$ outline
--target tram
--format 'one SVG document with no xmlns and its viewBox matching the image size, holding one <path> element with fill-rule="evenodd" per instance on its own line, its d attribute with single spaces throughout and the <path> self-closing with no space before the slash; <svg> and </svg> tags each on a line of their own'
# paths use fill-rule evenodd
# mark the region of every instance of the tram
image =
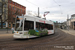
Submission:
<svg viewBox="0 0 75 50">
<path fill-rule="evenodd" d="M 54 22 L 43 19 L 38 17 L 26 15 L 22 16 L 17 16 L 15 22 L 16 20 L 15 24 L 15 28 L 13 37 L 16 38 L 22 38 L 20 39 L 25 38 L 33 38 L 47 35 L 54 34 Z"/>
</svg>

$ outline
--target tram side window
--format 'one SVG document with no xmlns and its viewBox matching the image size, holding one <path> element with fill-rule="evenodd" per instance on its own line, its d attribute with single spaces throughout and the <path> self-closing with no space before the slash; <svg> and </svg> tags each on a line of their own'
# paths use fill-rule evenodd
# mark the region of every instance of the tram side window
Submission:
<svg viewBox="0 0 75 50">
<path fill-rule="evenodd" d="M 42 24 L 43 23 L 36 22 L 36 29 L 40 30 L 42 27 L 41 28 Z"/>
<path fill-rule="evenodd" d="M 53 25 L 49 24 L 45 24 L 45 28 L 49 30 L 53 30 Z"/>
<path fill-rule="evenodd" d="M 24 30 L 34 29 L 34 22 L 32 21 L 25 21 L 24 26 Z"/>
<path fill-rule="evenodd" d="M 36 22 L 36 29 L 39 29 L 39 24 L 40 23 Z"/>
<path fill-rule="evenodd" d="M 45 28 L 45 24 L 43 23 L 36 22 L 36 29 L 41 30 Z"/>
<path fill-rule="evenodd" d="M 49 26 L 49 30 L 53 30 L 53 25 L 50 24 Z"/>
<path fill-rule="evenodd" d="M 75 23 L 74 21 L 74 25 L 75 27 Z"/>
<path fill-rule="evenodd" d="M 36 22 L 36 29 L 44 29 L 53 30 L 53 25 L 49 24 L 47 24 Z"/>
</svg>

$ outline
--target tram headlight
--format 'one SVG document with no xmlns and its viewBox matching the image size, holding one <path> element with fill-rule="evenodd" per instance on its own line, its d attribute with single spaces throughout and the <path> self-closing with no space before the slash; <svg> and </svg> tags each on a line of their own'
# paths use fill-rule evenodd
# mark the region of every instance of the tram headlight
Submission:
<svg viewBox="0 0 75 50">
<path fill-rule="evenodd" d="M 18 32 L 17 31 L 17 33 L 18 33 Z"/>
</svg>

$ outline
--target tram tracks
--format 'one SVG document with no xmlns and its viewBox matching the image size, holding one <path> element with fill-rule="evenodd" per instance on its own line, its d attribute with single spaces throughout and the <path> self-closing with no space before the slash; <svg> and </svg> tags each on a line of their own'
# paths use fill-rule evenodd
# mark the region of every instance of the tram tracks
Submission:
<svg viewBox="0 0 75 50">
<path fill-rule="evenodd" d="M 20 48 L 20 46 L 22 46 L 21 48 L 23 49 L 25 49 L 25 48 L 32 48 L 33 47 L 33 48 L 37 48 L 38 47 L 62 46 L 63 45 L 63 46 L 69 46 L 69 44 L 66 44 L 67 42 L 65 43 L 64 41 L 62 45 L 62 42 L 60 42 L 61 44 L 59 44 L 59 42 L 55 43 L 51 45 L 51 43 L 53 43 L 53 42 L 46 43 L 46 42 L 45 43 L 39 43 L 39 44 L 32 44 L 33 45 L 25 46 L 26 45 L 14 46 L 18 48 Z M 72 44 L 73 45 L 73 43 L 70 43 L 71 41 L 69 41 L 70 45 Z M 13 49 L 14 47 L 9 47 L 9 48 Z M 8 48 L 7 46 L 6 48 Z M 50 43 L 50 44 L 49 43 Z M 16 48 L 15 49 L 16 49 Z"/>
<path fill-rule="evenodd" d="M 32 47 L 33 46 L 34 47 L 34 46 L 42 46 L 42 45 L 44 46 L 45 45 L 47 44 L 47 45 L 50 44 L 50 45 L 57 44 L 58 45 L 59 43 L 64 43 L 66 45 L 67 41 L 60 41 L 60 40 L 64 40 L 65 37 L 67 37 L 67 35 L 66 34 L 60 33 L 59 32 L 56 32 L 56 34 L 53 35 L 50 35 L 45 37 L 36 38 L 36 39 L 21 40 L 21 41 L 20 40 L 14 40 L 12 39 L 11 40 L 10 39 L 5 41 L 0 41 L 1 43 L 0 43 L 0 47 L 2 47 L 2 48 L 15 48 L 15 47 L 18 47 L 19 48 L 19 47 L 24 47 L 25 48 L 25 47 L 27 48 L 27 47 Z M 68 41 L 69 44 L 71 41 Z M 3 45 L 4 43 L 5 45 Z M 55 41 L 53 42 L 53 41 Z M 60 37 L 60 38 L 59 37 Z M 9 42 L 10 41 L 10 42 Z M 74 43 L 74 42 L 73 42 Z M 62 45 L 62 44 L 61 44 Z"/>
<path fill-rule="evenodd" d="M 2 42 L 0 45 L 3 46 L 10 45 L 8 44 L 13 44 L 14 43 L 15 44 L 27 42 L 25 41 L 15 41 L 11 40 L 10 42 L 10 40 L 8 41 Z M 41 39 L 39 38 L 38 40 L 35 39 L 33 39 L 33 41 L 36 41 L 38 42 L 38 45 L 40 41 L 37 41 L 39 40 Z M 31 41 L 29 40 L 26 41 L 28 42 L 32 42 L 32 40 Z M 47 39 L 45 39 L 44 43 L 46 40 L 46 43 L 48 39 Z M 44 36 L 40 38 L 45 38 Z M 47 38 L 50 37 L 50 36 L 47 37 L 47 35 L 46 38 Z M 5 45 L 1 45 L 2 44 L 7 44 Z M 30 44 L 32 44 L 33 46 L 33 43 Z M 43 42 L 42 40 L 41 42 Z M 57 35 L 57 34 L 56 33 L 56 35 Z M 15 45 L 14 44 L 14 46 L 15 46 Z M 36 44 L 35 42 L 34 45 L 35 43 Z"/>
<path fill-rule="evenodd" d="M 40 38 L 38 38 L 38 40 L 41 40 L 42 38 L 44 39 L 44 38 L 48 38 L 48 39 L 46 39 L 44 41 L 48 41 L 48 40 L 55 40 L 62 35 L 58 33 L 58 34 L 52 35 L 52 36 L 50 35 L 45 37 L 40 37 Z M 17 40 L 13 40 L 13 39 L 2 40 L 2 41 L 0 41 L 0 42 L 3 42 L 1 44 L 3 43 L 3 44 L 10 44 L 10 43 L 20 43 L 20 42 L 23 42 L 26 41 L 26 40 L 23 40 L 23 41 L 17 41 Z M 28 41 L 31 42 L 32 41 L 32 39 L 27 40 Z M 35 39 L 37 41 L 37 39 Z M 52 36 L 54 36 L 52 37 Z M 33 39 L 33 40 L 35 40 Z M 50 37 L 51 36 L 51 37 Z"/>
<path fill-rule="evenodd" d="M 1 39 L 0 42 L 3 43 L 7 43 L 16 42 L 20 42 L 20 40 L 14 40 L 13 38 L 10 38 L 6 39 Z M 37 40 L 38 39 L 39 40 L 43 38 L 44 39 L 45 38 L 49 38 L 58 37 L 59 35 L 60 34 L 55 34 L 53 35 L 46 36 L 44 37 L 36 38 L 35 40 Z M 29 39 L 30 40 L 26 40 L 29 41 L 34 40 L 35 39 Z M 23 39 L 21 42 L 23 41 L 27 41 Z"/>
</svg>

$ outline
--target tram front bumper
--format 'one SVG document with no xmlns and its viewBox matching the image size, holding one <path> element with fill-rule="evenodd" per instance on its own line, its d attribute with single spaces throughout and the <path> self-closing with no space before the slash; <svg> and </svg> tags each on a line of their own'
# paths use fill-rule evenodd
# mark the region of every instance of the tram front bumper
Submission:
<svg viewBox="0 0 75 50">
<path fill-rule="evenodd" d="M 22 38 L 21 34 L 20 36 L 14 35 L 13 35 L 14 38 Z"/>
<path fill-rule="evenodd" d="M 17 38 L 20 39 L 18 38 L 22 39 L 25 38 L 29 38 L 29 35 L 24 35 L 18 34 L 14 34 L 13 37 L 17 39 Z"/>
</svg>

